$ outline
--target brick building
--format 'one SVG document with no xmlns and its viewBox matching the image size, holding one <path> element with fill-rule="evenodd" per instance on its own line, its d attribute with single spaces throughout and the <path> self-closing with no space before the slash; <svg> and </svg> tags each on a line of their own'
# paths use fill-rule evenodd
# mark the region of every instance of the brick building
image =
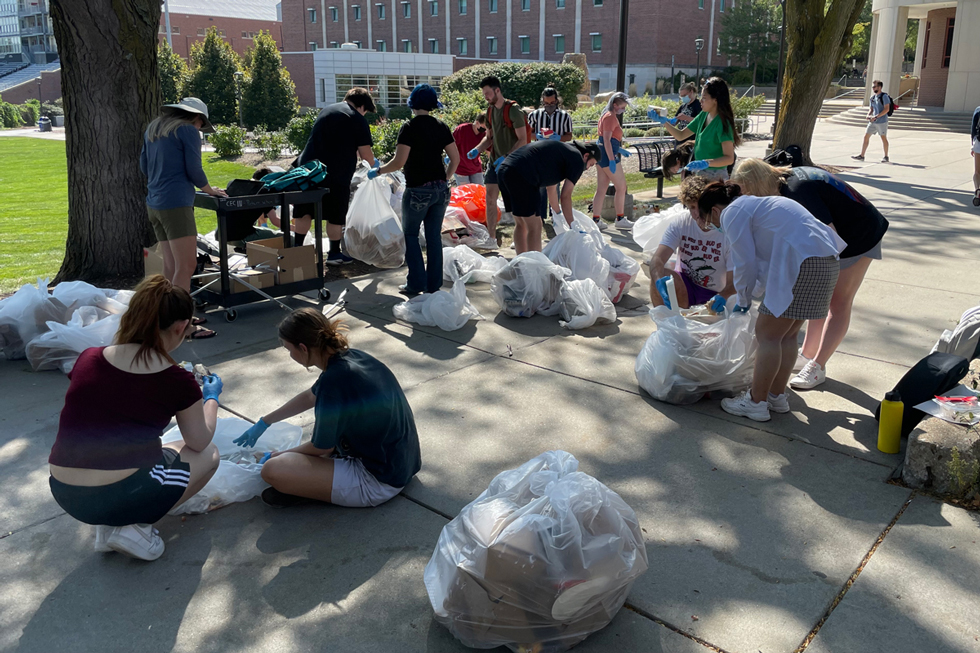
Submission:
<svg viewBox="0 0 980 653">
<path fill-rule="evenodd" d="M 186 60 L 189 56 L 192 44 L 203 40 L 208 27 L 216 27 L 220 34 L 240 56 L 252 46 L 254 37 L 261 31 L 266 31 L 274 38 L 281 49 L 283 45 L 278 0 L 168 0 L 172 46 L 173 50 Z M 166 13 L 161 13 L 159 39 L 161 43 L 166 40 Z"/>
<path fill-rule="evenodd" d="M 565 53 L 580 52 L 586 53 L 594 92 L 610 90 L 615 82 L 620 2 L 616 0 L 281 0 L 283 49 L 286 53 L 338 47 L 344 43 L 354 43 L 367 50 L 455 55 L 457 68 L 480 61 L 560 61 Z M 702 38 L 707 42 L 701 54 L 701 68 L 719 68 L 729 64 L 717 51 L 722 14 L 732 8 L 734 0 L 633 0 L 630 6 L 629 46 L 627 72 L 640 93 L 658 77 L 669 76 L 672 56 L 678 70 L 693 74 L 697 58 L 695 39 Z"/>
</svg>

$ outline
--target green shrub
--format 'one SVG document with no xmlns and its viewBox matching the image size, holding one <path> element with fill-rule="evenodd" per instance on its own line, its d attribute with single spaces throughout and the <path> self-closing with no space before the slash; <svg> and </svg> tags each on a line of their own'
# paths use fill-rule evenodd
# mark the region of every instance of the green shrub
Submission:
<svg viewBox="0 0 980 653">
<path fill-rule="evenodd" d="M 51 118 L 64 115 L 62 101 L 60 98 L 53 103 L 45 102 L 41 104 L 41 115 Z"/>
<path fill-rule="evenodd" d="M 37 123 L 40 116 L 40 102 L 36 99 L 32 99 L 23 104 L 18 106 L 21 118 L 24 124 L 29 125 L 34 125 Z"/>
<path fill-rule="evenodd" d="M 440 99 L 444 107 L 433 114 L 447 124 L 450 129 L 454 129 L 460 124 L 472 122 L 478 115 L 486 110 L 486 103 L 480 91 L 451 91 L 442 93 Z"/>
<path fill-rule="evenodd" d="M 285 130 L 285 136 L 294 151 L 298 153 L 304 149 L 309 139 L 314 124 L 318 116 L 318 111 L 315 109 L 311 109 L 306 113 L 293 118 L 288 124 Z"/>
<path fill-rule="evenodd" d="M 196 97 L 202 100 L 208 106 L 210 123 L 231 125 L 238 121 L 235 73 L 241 71 L 241 60 L 228 42 L 219 35 L 217 28 L 213 27 L 208 28 L 204 41 L 198 41 L 191 46 L 191 56 L 194 66 L 182 89 L 182 95 Z"/>
<path fill-rule="evenodd" d="M 734 86 L 748 86 L 752 84 L 752 71 L 749 69 L 742 69 L 735 72 L 734 73 L 731 78 L 731 84 Z"/>
<path fill-rule="evenodd" d="M 286 134 L 282 131 L 267 131 L 261 126 L 255 129 L 253 141 L 255 145 L 264 159 L 279 159 L 289 144 Z"/>
<path fill-rule="evenodd" d="M 397 143 L 397 136 L 401 127 L 406 121 L 402 120 L 387 119 L 370 126 L 373 143 L 373 151 L 376 157 L 384 161 L 389 161 L 394 155 Z"/>
<path fill-rule="evenodd" d="M 668 115 L 674 115 L 679 105 L 679 101 L 646 95 L 631 99 L 632 105 L 628 107 L 624 117 L 624 122 L 642 122 L 648 120 L 647 115 L 650 105 L 666 107 Z M 573 121 L 577 123 L 596 123 L 605 109 L 605 104 L 583 106 L 572 112 Z"/>
<path fill-rule="evenodd" d="M 14 128 L 22 126 L 23 122 L 19 108 L 15 105 L 3 101 L 0 96 L 0 127 L 7 128 Z"/>
<path fill-rule="evenodd" d="M 215 128 L 215 132 L 210 137 L 210 142 L 214 148 L 217 155 L 223 158 L 241 155 L 243 153 L 246 139 L 246 131 L 242 128 L 236 125 L 220 126 Z"/>
<path fill-rule="evenodd" d="M 624 131 L 624 137 L 629 138 L 634 138 L 641 137 L 645 135 L 645 130 L 638 128 L 625 128 Z"/>
<path fill-rule="evenodd" d="M 166 105 L 181 102 L 183 88 L 186 83 L 190 73 L 187 65 L 183 58 L 174 53 L 167 41 L 163 40 L 158 47 L 157 62 L 161 91 L 161 102 Z"/>
<path fill-rule="evenodd" d="M 586 81 L 584 72 L 579 68 L 571 64 L 537 63 L 495 63 L 479 64 L 467 67 L 443 79 L 440 87 L 444 93 L 449 91 L 462 92 L 479 91 L 479 81 L 488 76 L 497 76 L 501 81 L 504 96 L 517 102 L 522 106 L 538 106 L 541 92 L 549 83 L 553 83 L 563 100 L 563 104 L 566 109 L 574 109 L 577 105 L 577 95 Z"/>
<path fill-rule="evenodd" d="M 747 118 L 758 110 L 765 102 L 765 96 L 760 94 L 754 97 L 748 96 L 736 99 L 734 96 L 732 102 L 734 114 L 736 119 L 743 119 Z"/>
<path fill-rule="evenodd" d="M 385 108 L 379 105 L 376 105 L 376 112 L 370 113 L 365 114 L 365 118 L 369 125 L 372 125 L 377 123 L 385 118 Z"/>
<path fill-rule="evenodd" d="M 411 110 L 406 106 L 397 106 L 391 107 L 387 110 L 386 119 L 393 121 L 401 121 L 410 119 L 413 115 Z"/>
</svg>

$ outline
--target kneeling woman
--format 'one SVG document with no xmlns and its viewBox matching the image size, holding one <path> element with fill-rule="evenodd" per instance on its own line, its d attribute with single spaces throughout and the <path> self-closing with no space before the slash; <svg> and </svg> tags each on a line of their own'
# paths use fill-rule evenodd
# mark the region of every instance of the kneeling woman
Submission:
<svg viewBox="0 0 980 653">
<path fill-rule="evenodd" d="M 294 310 L 278 327 L 280 340 L 294 361 L 305 367 L 316 367 L 322 371 L 315 384 L 260 420 L 234 443 L 252 447 L 270 425 L 314 408 L 315 423 L 311 441 L 289 450 L 274 453 L 263 466 L 262 478 L 271 485 L 261 496 L 267 504 L 278 506 L 294 505 L 312 499 L 349 507 L 377 506 L 396 496 L 421 468 L 420 448 L 413 414 L 398 381 L 387 367 L 365 352 L 350 348 L 338 322 L 331 322 L 314 308 Z"/>
<path fill-rule="evenodd" d="M 739 396 L 722 400 L 722 410 L 758 421 L 769 421 L 770 410 L 780 413 L 790 412 L 785 390 L 797 355 L 797 335 L 805 320 L 825 319 L 839 272 L 838 255 L 847 245 L 830 227 L 822 224 L 799 204 L 787 198 L 742 196 L 738 184 L 716 182 L 709 185 L 699 197 L 699 219 L 708 226 L 723 231 L 728 243 L 738 304 L 734 311 L 748 312 L 757 282 L 765 284 L 765 295 L 756 325 L 757 354 L 751 388 Z"/>
<path fill-rule="evenodd" d="M 217 376 L 205 377 L 203 396 L 193 374 L 177 366 L 171 354 L 183 341 L 194 313 L 194 303 L 187 291 L 157 274 L 141 282 L 124 314 L 113 346 L 83 350 L 72 371 L 57 436 L 49 458 L 51 491 L 58 504 L 75 519 L 96 526 L 95 551 L 117 551 L 136 558 L 155 561 L 164 551 L 164 542 L 151 525 L 203 488 L 218 467 L 219 455 L 212 442 L 222 381 Z M 175 416 L 184 440 L 161 445 L 161 434 Z"/>
</svg>

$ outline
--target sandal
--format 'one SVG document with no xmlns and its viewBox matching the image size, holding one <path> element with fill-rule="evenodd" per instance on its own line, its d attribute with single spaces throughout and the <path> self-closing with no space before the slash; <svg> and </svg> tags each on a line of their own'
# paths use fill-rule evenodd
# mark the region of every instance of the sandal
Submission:
<svg viewBox="0 0 980 653">
<path fill-rule="evenodd" d="M 210 329 L 199 327 L 193 331 L 190 335 L 186 336 L 187 339 L 194 340 L 206 339 L 211 338 L 217 335 L 216 332 Z"/>
<path fill-rule="evenodd" d="M 199 317 L 192 317 L 191 322 L 192 326 L 199 326 L 204 324 L 208 322 L 206 317 L 203 318 Z"/>
</svg>

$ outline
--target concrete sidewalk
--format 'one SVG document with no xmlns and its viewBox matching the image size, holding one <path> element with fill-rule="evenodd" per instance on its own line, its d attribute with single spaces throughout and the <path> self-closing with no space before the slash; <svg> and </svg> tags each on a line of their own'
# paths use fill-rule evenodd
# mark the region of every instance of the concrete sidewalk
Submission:
<svg viewBox="0 0 980 653">
<path fill-rule="evenodd" d="M 618 308 L 618 323 L 571 333 L 558 327 L 557 318 L 512 319 L 499 314 L 487 284 L 468 287 L 469 298 L 486 318 L 453 332 L 399 323 L 391 316 L 405 272 L 396 270 L 331 285 L 334 294 L 348 288 L 350 341 L 392 367 L 417 415 L 424 468 L 403 494 L 378 509 L 352 510 L 328 506 L 273 510 L 256 500 L 185 520 L 168 517 L 159 524 L 168 552 L 152 564 L 92 552 L 93 530 L 64 515 L 48 492 L 46 462 L 68 380 L 56 373 L 33 374 L 25 361 L 0 363 L 0 473 L 6 482 L 0 522 L 0 651 L 466 651 L 432 616 L 421 575 L 442 527 L 498 474 L 545 450 L 563 448 L 637 510 L 651 565 L 612 624 L 575 649 L 583 651 L 786 653 L 803 650 L 838 653 L 980 652 L 980 522 L 977 515 L 885 482 L 902 457 L 877 452 L 874 409 L 883 394 L 979 296 L 975 280 L 980 248 L 980 212 L 969 205 L 972 189 L 968 136 L 898 132 L 892 138 L 891 164 L 853 165 L 862 130 L 820 124 L 814 148 L 815 161 L 850 168 L 843 175 L 885 212 L 892 225 L 884 241 L 884 260 L 873 264 L 857 300 L 850 333 L 828 368 L 830 380 L 818 389 L 790 396 L 791 412 L 762 425 L 727 415 L 711 400 L 683 407 L 661 404 L 638 390 L 633 372 L 635 357 L 654 327 L 645 313 L 649 279 L 643 276 Z M 218 337 L 181 348 L 179 357 L 205 363 L 224 378 L 223 404 L 256 419 L 316 380 L 293 362 L 275 339 L 281 308 L 262 303 L 240 308 L 233 324 L 211 314 Z M 638 258 L 628 235 L 610 230 L 607 239 Z M 765 143 L 747 143 L 738 156 L 759 155 Z M 309 435 L 312 413 L 295 419 Z M 316 302 L 294 298 L 293 307 Z"/>
</svg>

